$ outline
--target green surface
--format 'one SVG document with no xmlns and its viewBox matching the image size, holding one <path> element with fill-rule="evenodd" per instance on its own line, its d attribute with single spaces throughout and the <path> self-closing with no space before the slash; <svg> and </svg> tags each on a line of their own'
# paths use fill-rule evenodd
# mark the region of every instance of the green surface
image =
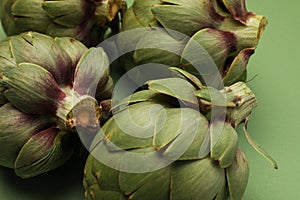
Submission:
<svg viewBox="0 0 300 200">
<path fill-rule="evenodd" d="M 300 169 L 299 171 L 300 158 L 298 154 L 300 151 L 300 127 L 299 118 L 300 108 L 299 104 L 300 94 L 299 88 L 300 84 L 299 73 L 300 75 L 300 68 L 298 63 L 300 42 L 299 37 L 300 33 L 299 20 L 300 15 L 299 13 L 300 1 L 294 0 L 282 1 L 262 0 L 248 0 L 248 6 L 249 10 L 253 10 L 257 13 L 264 14 L 268 19 L 269 23 L 256 52 L 249 63 L 249 78 L 258 75 L 249 85 L 257 96 L 258 102 L 258 106 L 253 112 L 249 126 L 249 131 L 256 141 L 276 159 L 279 165 L 279 171 L 272 170 L 271 165 L 249 147 L 242 136 L 242 148 L 248 158 L 251 167 L 249 184 L 245 196 L 244 200 L 289 200 L 300 199 L 300 192 L 299 188 L 300 178 Z"/>
<path fill-rule="evenodd" d="M 299 51 L 300 42 L 298 38 L 300 31 L 298 20 L 300 16 L 298 10 L 300 6 L 300 1 L 296 0 L 281 1 L 263 0 L 247 0 L 248 9 L 267 16 L 269 23 L 257 49 L 249 64 L 249 79 L 258 75 L 249 85 L 257 96 L 259 105 L 253 112 L 251 120 L 249 124 L 249 131 L 254 139 L 278 161 L 279 166 L 279 170 L 273 170 L 272 166 L 249 146 L 245 140 L 241 130 L 239 131 L 240 137 L 241 148 L 245 153 L 250 163 L 251 170 L 249 183 L 243 200 L 271 200 L 300 199 L 300 192 L 299 188 L 300 176 L 299 163 L 300 165 L 300 158 L 297 153 L 300 152 L 300 126 L 299 119 L 300 107 L 298 104 L 300 97 L 300 92 L 298 88 L 300 85 L 300 80 L 298 76 L 300 73 L 300 68 L 297 63 Z M 0 168 L 0 199 L 3 200 L 69 200 L 83 200 L 81 184 L 81 171 L 82 167 L 77 159 L 58 170 L 31 180 L 21 180 L 15 176 L 12 170 Z M 0 32 L 0 39 L 4 39 L 4 34 Z"/>
</svg>

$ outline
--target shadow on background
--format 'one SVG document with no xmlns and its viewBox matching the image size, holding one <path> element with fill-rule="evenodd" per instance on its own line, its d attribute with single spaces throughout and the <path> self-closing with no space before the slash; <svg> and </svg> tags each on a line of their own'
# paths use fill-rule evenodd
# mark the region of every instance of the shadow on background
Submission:
<svg viewBox="0 0 300 200">
<path fill-rule="evenodd" d="M 1 180 L 0 187 L 0 199 L 5 200 L 42 200 L 40 199 L 47 200 L 64 200 L 68 199 L 77 200 L 82 200 L 84 191 L 82 186 L 83 172 L 85 162 L 86 158 L 86 155 L 82 155 L 73 158 L 68 162 L 66 164 L 55 170 L 38 176 L 30 179 L 22 179 L 16 176 L 13 170 L 8 168 L 0 167 L 0 176 Z"/>
</svg>

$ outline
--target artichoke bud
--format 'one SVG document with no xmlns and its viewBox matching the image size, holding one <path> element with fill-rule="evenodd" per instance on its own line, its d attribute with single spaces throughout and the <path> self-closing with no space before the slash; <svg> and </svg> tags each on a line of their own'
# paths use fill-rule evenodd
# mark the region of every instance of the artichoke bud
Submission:
<svg viewBox="0 0 300 200">
<path fill-rule="evenodd" d="M 103 38 L 104 33 L 111 24 L 111 22 L 119 18 L 118 13 L 125 9 L 124 1 L 120 0 L 107 0 L 103 1 L 93 0 L 89 1 L 83 0 L 62 0 L 58 1 L 46 0 L 6 0 L 1 2 L 1 19 L 4 30 L 9 36 L 21 33 L 27 31 L 35 31 L 53 36 L 61 37 L 64 36 L 74 37 L 89 46 L 96 46 Z M 110 27 L 118 30 L 120 26 Z"/>
<path fill-rule="evenodd" d="M 229 199 L 233 200 L 242 198 L 247 184 L 249 173 L 249 167 L 244 155 L 238 148 L 238 135 L 235 129 L 243 121 L 246 125 L 251 111 L 256 105 L 256 99 L 251 90 L 241 81 L 222 89 L 210 88 L 201 84 L 200 80 L 191 74 L 181 69 L 171 68 L 176 77 L 153 80 L 148 81 L 142 89 L 114 105 L 111 109 L 116 111 L 112 117 L 107 121 L 91 142 L 92 151 L 87 161 L 84 176 L 85 199 L 193 199 L 214 199 L 218 200 Z M 272 161 L 272 158 L 250 139 L 246 130 L 248 142 L 259 152 Z M 215 109 L 222 108 L 218 114 L 213 118 L 203 115 L 203 106 L 210 112 Z M 222 120 L 220 116 L 225 116 Z"/>
<path fill-rule="evenodd" d="M 127 54 L 120 59 L 124 62 L 124 69 L 129 70 L 137 65 L 148 63 L 160 63 L 182 68 L 186 70 L 200 78 L 205 75 L 203 73 L 199 74 L 197 67 L 207 64 L 208 60 L 212 59 L 224 80 L 225 85 L 230 85 L 240 81 L 245 81 L 246 77 L 246 68 L 250 58 L 257 46 L 268 20 L 263 16 L 255 14 L 246 10 L 245 0 L 236 0 L 232 1 L 222 0 L 213 1 L 205 0 L 191 0 L 187 3 L 183 0 L 176 0 L 150 1 L 136 0 L 131 8 L 127 10 L 123 18 L 123 24 L 122 31 L 134 30 L 136 28 L 153 28 L 144 34 L 137 33 L 136 35 L 128 37 L 120 35 L 118 40 L 119 48 L 124 49 L 130 46 L 130 49 L 138 49 L 131 53 Z M 169 47 L 175 54 L 170 51 L 163 51 L 162 48 L 153 49 L 141 48 L 147 46 L 147 44 L 156 44 Z M 164 34 L 158 34 L 156 28 L 165 29 Z M 199 44 L 202 48 L 195 49 L 195 42 Z"/>
<path fill-rule="evenodd" d="M 30 178 L 54 169 L 65 163 L 71 157 L 78 139 L 74 134 L 77 127 L 86 129 L 93 133 L 97 131 L 100 125 L 101 102 L 110 98 L 113 84 L 109 75 L 109 61 L 102 48 L 93 48 L 89 49 L 80 42 L 68 37 L 54 38 L 34 32 L 29 32 L 11 37 L 0 43 L 0 134 L 0 165 L 15 169 L 16 174 L 23 178 Z M 110 112 L 107 104 L 104 113 Z"/>
</svg>

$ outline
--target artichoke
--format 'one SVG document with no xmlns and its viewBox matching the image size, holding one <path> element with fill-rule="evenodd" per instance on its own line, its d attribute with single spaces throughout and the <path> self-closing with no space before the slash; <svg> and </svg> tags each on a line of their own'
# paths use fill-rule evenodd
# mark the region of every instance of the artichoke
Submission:
<svg viewBox="0 0 300 200">
<path fill-rule="evenodd" d="M 94 139 L 91 145 L 91 154 L 86 163 L 83 183 L 85 190 L 85 199 L 107 199 L 111 200 L 120 199 L 157 199 L 161 200 L 174 199 L 197 199 L 206 200 L 241 199 L 246 188 L 249 172 L 248 162 L 238 146 L 238 135 L 235 129 L 243 122 L 247 123 L 250 113 L 257 104 L 255 96 L 245 83 L 239 82 L 219 90 L 203 85 L 196 77 L 178 68 L 171 68 L 176 76 L 148 81 L 144 88 L 126 98 L 112 107 L 114 114 L 104 125 Z M 245 126 L 245 133 L 251 145 L 272 162 L 276 169 L 277 163 L 251 139 Z"/>
<path fill-rule="evenodd" d="M 132 31 L 132 34 L 122 35 L 118 38 L 118 46 L 121 52 L 127 54 L 120 59 L 127 71 L 138 65 L 149 63 L 159 63 L 184 69 L 200 78 L 204 75 L 199 73 L 198 66 L 209 68 L 206 64 L 207 60 L 207 55 L 200 50 L 193 47 L 195 42 L 201 46 L 209 55 L 215 63 L 223 79 L 225 85 L 229 85 L 239 81 L 245 81 L 247 73 L 246 67 L 250 57 L 254 52 L 267 22 L 265 17 L 253 13 L 246 10 L 245 0 L 142 0 L 135 0 L 133 5 L 126 11 L 122 20 L 123 21 L 122 32 Z M 137 31 L 140 29 L 146 29 L 143 31 Z M 166 46 L 172 48 L 165 49 Z M 149 44 L 155 44 L 150 47 Z M 130 50 L 132 53 L 126 53 Z M 137 76 L 132 79 L 138 79 Z"/>
<path fill-rule="evenodd" d="M 101 117 L 101 105 L 111 96 L 112 88 L 112 81 L 109 75 L 108 59 L 102 48 L 93 48 L 89 49 L 80 42 L 72 38 L 66 37 L 56 38 L 33 32 L 29 32 L 9 37 L 0 43 L 0 165 L 14 169 L 16 174 L 23 178 L 29 178 L 56 168 L 66 162 L 76 149 L 79 140 L 76 131 L 75 126 L 87 128 L 92 132 L 96 130 L 99 125 Z"/>
<path fill-rule="evenodd" d="M 2 20 L 2 26 L 7 35 L 11 36 L 26 31 L 35 31 L 56 37 L 62 37 L 66 36 L 75 38 L 81 41 L 88 46 L 96 46 L 103 38 L 106 29 L 110 27 L 114 33 L 119 31 L 119 19 L 118 12 L 125 8 L 125 3 L 121 0 L 55 0 L 2 0 L 0 3 L 0 16 Z"/>
</svg>

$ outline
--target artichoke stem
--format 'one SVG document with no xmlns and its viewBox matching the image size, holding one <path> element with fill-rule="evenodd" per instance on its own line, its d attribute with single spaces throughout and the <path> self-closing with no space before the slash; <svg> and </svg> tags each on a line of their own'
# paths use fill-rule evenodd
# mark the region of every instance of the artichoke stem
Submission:
<svg viewBox="0 0 300 200">
<path fill-rule="evenodd" d="M 68 114 L 66 118 L 66 126 L 71 129 L 78 126 L 79 127 L 89 130 L 90 132 L 94 132 L 97 131 L 100 126 L 100 122 L 101 112 L 102 109 L 100 104 L 99 106 L 97 100 L 91 97 L 86 97 L 82 99 L 78 102 L 78 103 L 74 105 L 72 109 Z"/>
<path fill-rule="evenodd" d="M 95 98 L 88 96 L 81 96 L 72 90 L 68 89 L 64 89 L 64 91 L 67 95 L 67 96 L 57 110 L 57 114 L 56 115 L 59 120 L 59 125 L 61 129 L 72 129 L 78 126 L 84 128 L 93 129 L 97 129 L 100 123 L 101 107 Z"/>
</svg>

